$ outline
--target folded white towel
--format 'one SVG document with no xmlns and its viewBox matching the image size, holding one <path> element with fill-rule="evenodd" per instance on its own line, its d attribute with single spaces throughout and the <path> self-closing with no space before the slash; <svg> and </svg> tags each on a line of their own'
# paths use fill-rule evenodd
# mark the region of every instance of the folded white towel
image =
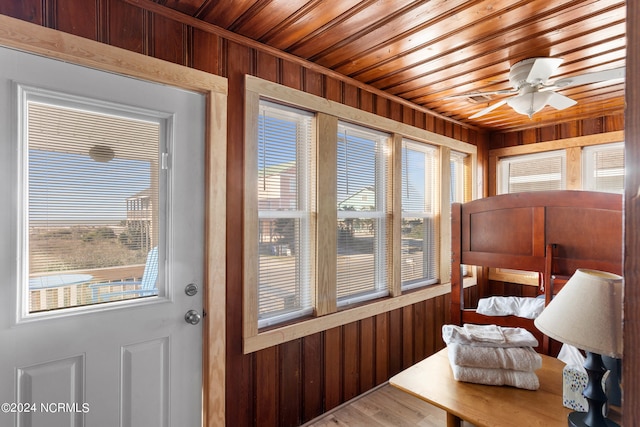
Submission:
<svg viewBox="0 0 640 427">
<path fill-rule="evenodd" d="M 534 372 L 528 372 L 500 369 L 494 369 L 470 367 L 465 367 L 451 364 L 454 380 L 479 384 L 502 386 L 505 385 L 530 390 L 537 390 L 539 387 L 539 380 L 537 376 Z"/>
<path fill-rule="evenodd" d="M 483 347 L 455 344 L 450 344 L 448 347 L 448 353 L 451 363 L 459 366 L 498 369 L 505 369 L 519 371 L 527 371 L 531 372 L 541 368 L 542 364 L 542 358 L 532 347 L 523 347 L 501 348 Z"/>
<path fill-rule="evenodd" d="M 504 342 L 481 341 L 470 335 L 464 327 L 453 325 L 443 325 L 442 330 L 443 341 L 448 345 L 453 343 L 488 347 L 537 347 L 538 343 L 537 339 L 530 332 L 523 328 L 503 327 L 497 327 L 501 330 L 505 340 Z"/>
<path fill-rule="evenodd" d="M 487 325 L 465 324 L 463 326 L 466 334 L 473 339 L 479 341 L 483 342 L 498 343 L 505 343 L 506 341 L 503 333 L 500 327 L 496 325 Z"/>
<path fill-rule="evenodd" d="M 511 315 L 531 319 L 535 319 L 543 310 L 545 306 L 545 302 L 544 298 L 516 297 L 511 296 L 507 297 L 495 296 L 494 297 L 482 298 L 478 301 L 477 313 L 490 316 L 502 316 Z"/>
</svg>

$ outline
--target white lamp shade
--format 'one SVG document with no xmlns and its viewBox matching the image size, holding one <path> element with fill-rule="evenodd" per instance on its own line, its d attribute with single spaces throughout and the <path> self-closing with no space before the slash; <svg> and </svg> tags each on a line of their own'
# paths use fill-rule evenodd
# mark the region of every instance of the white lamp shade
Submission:
<svg viewBox="0 0 640 427">
<path fill-rule="evenodd" d="M 611 273 L 585 269 L 578 269 L 565 285 L 538 317 L 534 321 L 535 326 L 544 334 L 563 343 L 569 344 L 586 351 L 621 359 L 623 352 L 622 323 L 622 305 L 623 281 L 622 277 Z"/>
</svg>

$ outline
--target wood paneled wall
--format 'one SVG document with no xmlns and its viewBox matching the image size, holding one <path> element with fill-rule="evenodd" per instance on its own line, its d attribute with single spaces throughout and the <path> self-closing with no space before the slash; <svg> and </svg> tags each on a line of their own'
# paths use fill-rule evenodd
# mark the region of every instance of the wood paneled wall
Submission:
<svg viewBox="0 0 640 427">
<path fill-rule="evenodd" d="M 490 135 L 489 149 L 495 149 L 563 139 L 624 130 L 625 122 L 624 114 L 620 114 L 563 123 L 555 125 L 510 132 L 498 133 L 494 133 Z"/>
<path fill-rule="evenodd" d="M 441 326 L 448 321 L 449 296 L 440 297 L 302 338 L 248 355 L 243 355 L 241 338 L 242 328 L 241 270 L 242 248 L 240 238 L 228 242 L 227 325 L 227 425 L 297 426 L 382 383 L 394 374 L 442 348 L 440 336 Z M 228 236 L 242 235 L 241 216 L 237 213 L 242 212 L 243 94 L 244 75 L 249 74 L 405 123 L 477 144 L 483 137 L 462 127 L 413 109 L 287 60 L 232 41 L 221 40 L 221 73 L 229 79 L 229 99 L 238 101 L 229 104 L 229 153 Z"/>
<path fill-rule="evenodd" d="M 297 426 L 382 383 L 394 374 L 442 348 L 441 327 L 448 319 L 449 296 L 443 296 L 398 309 L 247 355 L 242 353 L 242 240 L 231 236 L 242 236 L 244 116 L 244 75 L 249 74 L 437 133 L 479 145 L 479 194 L 486 194 L 486 136 L 476 131 L 417 109 L 344 78 L 293 58 L 196 22 L 179 14 L 162 12 L 157 5 L 129 0 L 10 0 L 0 2 L 0 13 L 58 30 L 227 77 L 229 82 L 227 174 L 227 289 L 226 420 L 228 426 Z"/>
</svg>

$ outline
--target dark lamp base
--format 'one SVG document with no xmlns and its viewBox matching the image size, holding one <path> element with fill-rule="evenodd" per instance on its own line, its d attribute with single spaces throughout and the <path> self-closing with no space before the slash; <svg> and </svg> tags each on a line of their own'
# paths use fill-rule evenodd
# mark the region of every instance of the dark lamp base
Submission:
<svg viewBox="0 0 640 427">
<path fill-rule="evenodd" d="M 604 423 L 596 426 L 592 426 L 585 423 L 585 419 L 589 413 L 581 412 L 571 412 L 568 417 L 568 426 L 573 427 L 621 427 L 616 423 L 608 419 L 604 419 Z"/>
</svg>

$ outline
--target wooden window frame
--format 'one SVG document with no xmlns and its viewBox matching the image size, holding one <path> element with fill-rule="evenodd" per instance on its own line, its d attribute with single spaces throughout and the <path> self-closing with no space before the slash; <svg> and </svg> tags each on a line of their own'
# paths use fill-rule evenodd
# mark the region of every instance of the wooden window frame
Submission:
<svg viewBox="0 0 640 427">
<path fill-rule="evenodd" d="M 391 296 L 339 310 L 336 303 L 336 233 L 319 230 L 335 230 L 337 225 L 336 206 L 336 153 L 338 120 L 388 133 L 392 136 L 391 169 L 399 172 L 401 157 L 401 141 L 402 137 L 440 147 L 441 173 L 444 178 L 440 191 L 441 218 L 450 218 L 449 187 L 449 154 L 451 150 L 468 154 L 471 159 L 472 177 L 476 176 L 477 146 L 408 125 L 310 94 L 248 75 L 245 78 L 245 139 L 244 202 L 245 210 L 243 239 L 244 245 L 243 278 L 243 350 L 246 354 L 429 299 L 450 293 L 450 221 L 439 221 L 440 243 L 440 283 L 403 293 L 400 288 L 399 243 L 401 221 L 396 219 L 401 209 L 399 196 L 401 187 L 400 174 L 394 172 L 391 179 L 392 207 L 390 223 L 393 238 L 391 246 L 391 282 L 388 287 Z M 317 149 L 316 227 L 316 280 L 314 317 L 262 330 L 258 328 L 258 308 L 256 254 L 257 223 L 250 211 L 257 209 L 257 189 L 254 184 L 257 171 L 249 157 L 255 157 L 257 148 L 257 118 L 258 106 L 261 99 L 316 113 Z M 464 286 L 475 285 L 475 277 L 469 277 Z"/>
<path fill-rule="evenodd" d="M 543 142 L 534 144 L 529 144 L 490 150 L 489 153 L 489 196 L 497 195 L 497 166 L 498 162 L 501 158 L 563 149 L 566 150 L 566 159 L 567 163 L 566 168 L 566 189 L 570 190 L 581 189 L 581 183 L 582 179 L 581 170 L 582 170 L 581 155 L 582 148 L 586 146 L 606 144 L 624 141 L 624 131 L 614 131 L 605 133 Z"/>
</svg>

